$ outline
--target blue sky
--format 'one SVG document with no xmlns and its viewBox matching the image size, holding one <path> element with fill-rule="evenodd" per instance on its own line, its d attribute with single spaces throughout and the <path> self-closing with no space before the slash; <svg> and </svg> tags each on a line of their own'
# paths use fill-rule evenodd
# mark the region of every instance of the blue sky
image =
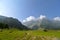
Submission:
<svg viewBox="0 0 60 40">
<path fill-rule="evenodd" d="M 49 18 L 51 19 L 52 18 L 58 16 L 60 16 L 60 0 L 0 0 L 0 15 L 12 17 L 19 19 L 21 21 L 30 16 L 39 17 L 41 15 L 45 15 Z"/>
</svg>

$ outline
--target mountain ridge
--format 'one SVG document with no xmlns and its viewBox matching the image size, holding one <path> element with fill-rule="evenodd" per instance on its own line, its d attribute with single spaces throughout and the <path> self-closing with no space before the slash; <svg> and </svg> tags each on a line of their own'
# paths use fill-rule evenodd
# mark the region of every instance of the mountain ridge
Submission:
<svg viewBox="0 0 60 40">
<path fill-rule="evenodd" d="M 56 30 L 60 29 L 60 21 L 52 20 L 46 19 L 48 18 L 44 18 L 42 19 L 36 19 L 36 22 L 35 20 L 33 21 L 24 22 L 23 24 L 28 27 L 32 29 L 38 29 L 42 28 L 47 29 L 53 29 L 51 30 L 55 29 L 54 30 L 58 29 Z"/>
<path fill-rule="evenodd" d="M 0 16 L 0 23 L 6 24 L 10 27 L 8 28 L 17 28 L 22 30 L 27 29 L 29 29 L 21 23 L 18 19 L 12 17 Z"/>
</svg>

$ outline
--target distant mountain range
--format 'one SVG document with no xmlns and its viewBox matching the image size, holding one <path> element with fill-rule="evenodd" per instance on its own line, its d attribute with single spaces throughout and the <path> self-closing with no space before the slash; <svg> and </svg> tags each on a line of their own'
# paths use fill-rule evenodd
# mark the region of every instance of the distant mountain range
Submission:
<svg viewBox="0 0 60 40">
<path fill-rule="evenodd" d="M 22 23 L 17 19 L 15 18 L 10 17 L 0 16 L 0 23 L 3 23 L 8 25 L 10 29 L 11 28 L 16 28 L 22 30 L 28 30 L 29 29 L 36 30 L 40 29 L 38 30 L 43 29 L 52 29 L 56 30 L 60 29 L 60 21 L 56 20 L 50 20 L 46 18 L 33 20 Z"/>
<path fill-rule="evenodd" d="M 60 29 L 60 21 L 54 20 L 50 20 L 46 18 L 41 19 L 33 20 L 26 22 L 22 23 L 29 28 L 31 29 L 35 29 L 34 30 L 43 28 L 44 29 L 50 29 L 54 30 L 52 29 L 56 30 Z"/>
<path fill-rule="evenodd" d="M 0 16 L 0 23 L 3 23 L 8 25 L 10 29 L 11 28 L 17 28 L 22 30 L 27 29 L 29 29 L 21 23 L 18 19 L 10 17 Z"/>
</svg>

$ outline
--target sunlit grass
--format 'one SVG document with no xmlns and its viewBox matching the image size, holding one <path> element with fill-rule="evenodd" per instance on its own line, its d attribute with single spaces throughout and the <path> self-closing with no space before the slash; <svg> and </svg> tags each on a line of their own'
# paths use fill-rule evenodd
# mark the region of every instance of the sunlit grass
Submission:
<svg viewBox="0 0 60 40">
<path fill-rule="evenodd" d="M 26 39 L 27 40 L 35 38 L 35 37 L 40 40 L 42 36 L 43 38 L 46 37 L 46 38 L 51 37 L 52 38 L 53 37 L 60 38 L 60 32 L 58 31 L 53 31 L 55 30 L 44 32 L 45 31 L 35 30 L 31 30 L 27 31 L 25 30 L 21 31 L 23 30 L 11 29 L 7 30 L 9 29 L 2 29 L 4 30 L 0 31 L 0 40 L 22 40 Z"/>
</svg>

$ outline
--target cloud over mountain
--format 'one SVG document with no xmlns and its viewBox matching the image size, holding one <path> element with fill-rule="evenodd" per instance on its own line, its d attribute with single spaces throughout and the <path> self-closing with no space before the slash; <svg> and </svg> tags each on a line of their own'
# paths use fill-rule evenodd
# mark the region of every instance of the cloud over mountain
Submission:
<svg viewBox="0 0 60 40">
<path fill-rule="evenodd" d="M 37 17 L 37 18 L 33 16 L 28 16 L 30 17 L 24 18 L 26 19 L 22 21 L 24 22 L 22 23 L 31 21 L 34 20 L 32 21 L 39 20 L 46 19 L 48 18 L 44 15 L 40 15 L 40 17 Z M 56 21 L 60 21 L 60 17 L 56 17 L 52 18 L 52 20 Z"/>
<path fill-rule="evenodd" d="M 41 16 L 36 18 L 33 16 L 27 17 L 24 21 L 23 19 L 23 24 L 29 28 L 34 29 L 44 28 L 47 29 L 60 29 L 60 17 L 55 17 L 52 19 L 51 20 L 49 19 L 44 15 L 39 15 Z"/>
<path fill-rule="evenodd" d="M 54 20 L 56 21 L 60 21 L 60 17 L 55 17 Z"/>
<path fill-rule="evenodd" d="M 23 22 L 27 22 L 30 21 L 35 20 L 35 17 L 34 16 L 30 16 L 28 17 L 24 20 L 23 21 Z"/>
<path fill-rule="evenodd" d="M 38 18 L 43 19 L 47 17 L 44 15 L 40 15 L 40 17 Z"/>
<path fill-rule="evenodd" d="M 34 16 L 30 16 L 28 17 L 24 20 L 22 21 L 25 22 L 31 21 L 34 20 L 32 21 L 39 19 L 43 19 L 47 17 L 44 15 L 40 15 L 40 17 L 36 18 Z"/>
</svg>

